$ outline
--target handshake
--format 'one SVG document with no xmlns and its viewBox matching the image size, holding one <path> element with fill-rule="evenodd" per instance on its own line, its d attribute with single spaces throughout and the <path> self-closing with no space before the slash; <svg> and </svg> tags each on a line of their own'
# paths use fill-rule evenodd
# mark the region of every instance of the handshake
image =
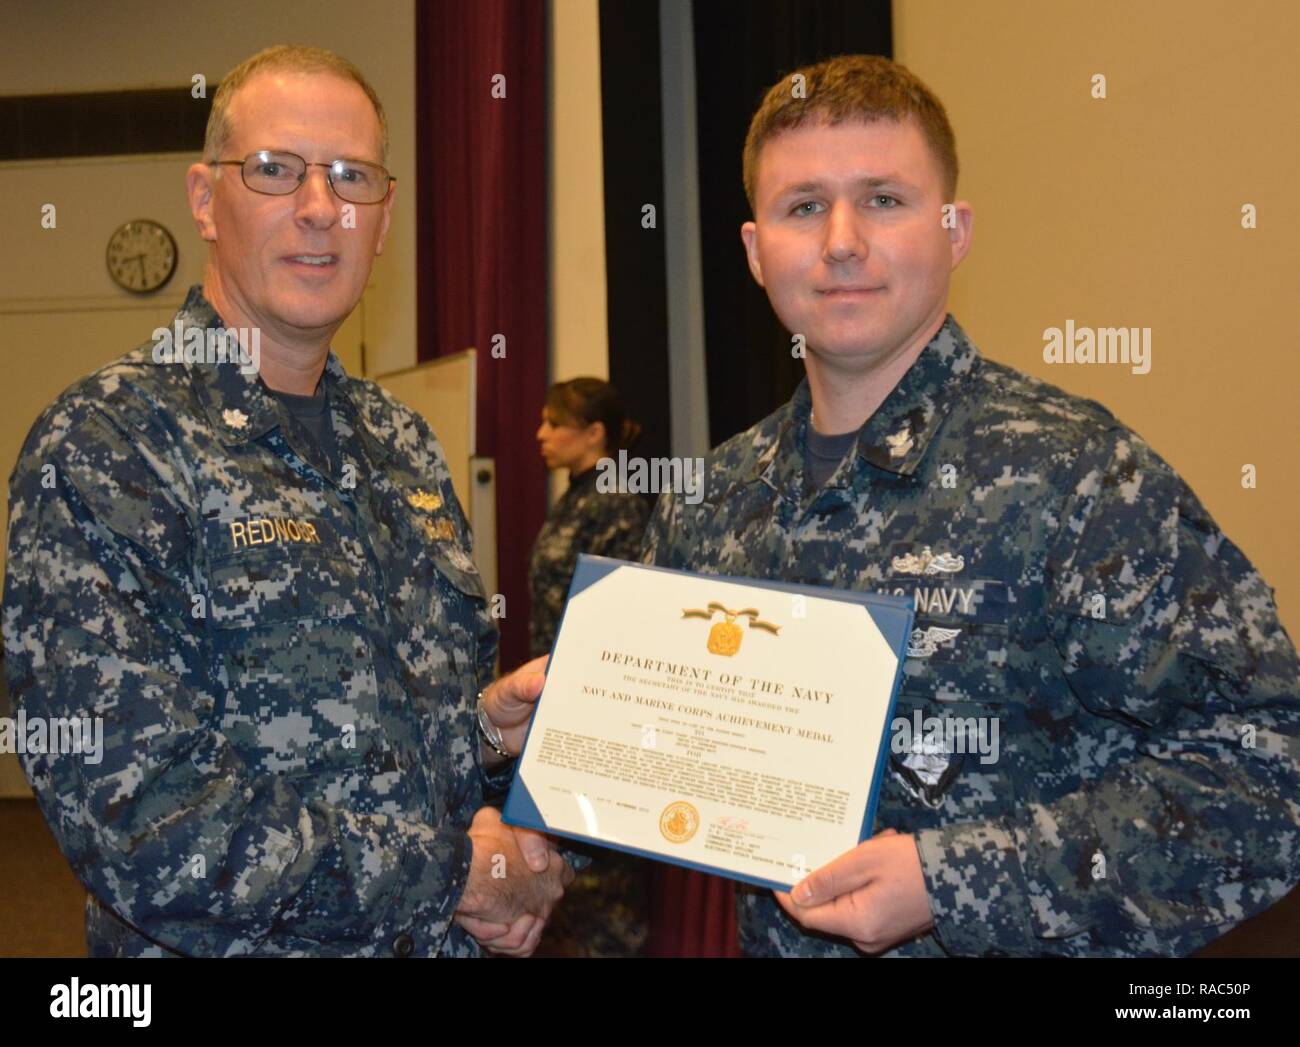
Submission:
<svg viewBox="0 0 1300 1047">
<path fill-rule="evenodd" d="M 536 949 L 549 916 L 575 874 L 547 836 L 534 831 L 504 825 L 496 808 L 484 807 L 477 811 L 468 832 L 473 849 L 468 881 L 455 914 L 455 921 L 491 955 L 528 956 Z M 509 752 L 519 753 L 545 679 L 545 656 L 532 660 L 486 689 L 483 698 L 489 718 L 496 725 Z"/>
<path fill-rule="evenodd" d="M 476 813 L 468 833 L 473 849 L 468 881 L 455 914 L 455 921 L 491 955 L 528 956 L 536 949 L 549 916 L 575 874 L 549 838 L 534 831 L 505 825 L 496 809 L 484 806 Z"/>
</svg>

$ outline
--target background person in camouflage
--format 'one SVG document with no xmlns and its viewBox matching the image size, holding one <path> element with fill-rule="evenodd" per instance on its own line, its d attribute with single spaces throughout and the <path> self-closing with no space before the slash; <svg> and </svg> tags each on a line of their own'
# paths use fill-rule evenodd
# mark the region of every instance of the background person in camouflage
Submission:
<svg viewBox="0 0 1300 1047">
<path fill-rule="evenodd" d="M 892 755 L 872 838 L 810 875 L 787 896 L 741 887 L 737 911 L 743 947 L 756 954 L 1059 955 L 1186 954 L 1272 903 L 1300 878 L 1300 711 L 1296 652 L 1278 622 L 1270 590 L 1169 466 L 1103 408 L 982 358 L 946 308 L 950 274 L 971 246 L 971 207 L 955 201 L 951 229 L 940 224 L 942 204 L 954 202 L 957 168 L 953 136 L 941 105 L 912 74 L 881 57 L 843 57 L 803 69 L 807 98 L 792 97 L 790 79 L 772 86 L 749 127 L 743 168 L 754 217 L 741 228 L 750 267 L 787 330 L 807 337 L 807 379 L 787 405 L 711 453 L 702 505 L 664 495 L 648 529 L 644 559 L 670 567 L 915 595 L 917 612 L 895 716 L 997 719 L 1001 753 L 993 764 L 917 740 Z"/>
<path fill-rule="evenodd" d="M 627 417 L 618 390 L 610 382 L 584 377 L 554 384 L 549 390 L 536 437 L 547 469 L 568 471 L 569 485 L 558 502 L 551 508 L 533 546 L 530 565 L 530 652 L 534 657 L 550 655 L 579 552 L 635 561 L 638 557 L 650 507 L 642 496 L 626 492 L 597 490 L 598 464 L 602 458 L 616 456 L 620 449 L 629 449 L 639 435 L 640 425 Z"/>
<path fill-rule="evenodd" d="M 627 418 L 619 391 L 610 382 L 586 376 L 551 385 L 536 436 L 547 468 L 568 470 L 569 487 L 550 511 L 534 545 L 530 567 L 530 643 L 533 656 L 548 655 L 553 645 L 579 552 L 630 560 L 638 558 L 650 505 L 638 494 L 597 489 L 598 461 L 634 444 L 640 425 Z M 539 954 L 596 957 L 637 955 L 644 947 L 647 934 L 648 902 L 648 865 L 642 858 L 608 850 L 574 844 L 575 851 L 593 859 L 568 888 L 565 904 L 555 910 Z"/>
<path fill-rule="evenodd" d="M 540 837 L 505 827 L 483 794 L 507 783 L 512 764 L 484 751 L 474 697 L 493 675 L 497 637 L 470 554 L 470 536 L 437 441 L 423 421 L 369 382 L 348 376 L 329 349 L 331 337 L 356 305 L 387 232 L 394 195 L 386 175 L 325 166 L 340 157 L 383 165 L 387 147 L 382 108 L 358 71 L 327 51 L 279 47 L 249 60 L 223 80 L 210 117 L 204 162 L 190 167 L 187 184 L 195 222 L 210 247 L 204 286 L 192 288 L 175 322 L 204 331 L 230 326 L 261 330 L 261 378 L 232 363 L 157 363 L 150 343 L 70 388 L 36 421 L 13 475 L 3 630 L 10 691 L 27 715 L 103 717 L 103 762 L 28 754 L 23 763 L 51 829 L 88 892 L 88 942 L 92 955 L 462 955 L 531 952 L 571 870 Z M 536 661 L 487 689 L 482 705 L 505 752 L 517 752 L 543 677 Z M 227 161 L 267 149 L 292 151 L 313 164 L 285 196 L 256 192 Z M 283 395 L 324 398 L 328 410 L 301 419 Z M 284 164 L 262 159 L 253 178 L 284 175 Z M 355 228 L 340 223 L 345 191 L 355 203 Z"/>
</svg>

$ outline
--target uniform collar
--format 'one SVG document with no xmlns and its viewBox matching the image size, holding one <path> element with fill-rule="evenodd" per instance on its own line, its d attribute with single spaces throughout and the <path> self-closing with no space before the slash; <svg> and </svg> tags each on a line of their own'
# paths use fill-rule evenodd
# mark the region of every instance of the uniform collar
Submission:
<svg viewBox="0 0 1300 1047">
<path fill-rule="evenodd" d="M 565 493 L 572 492 L 580 492 L 589 487 L 594 487 L 599 472 L 599 462 L 580 473 L 576 474 L 571 474 L 568 486 Z"/>
<path fill-rule="evenodd" d="M 950 313 L 944 323 L 874 414 L 865 422 L 856 444 L 856 454 L 877 468 L 901 475 L 913 474 L 965 382 L 976 366 L 980 354 Z M 764 478 L 779 490 L 787 477 L 777 475 L 779 462 L 802 462 L 806 429 L 813 404 L 806 376 L 787 405 L 778 436 L 756 462 L 754 478 Z"/>
<path fill-rule="evenodd" d="M 283 407 L 266 387 L 257 373 L 245 373 L 236 362 L 208 363 L 186 363 L 192 381 L 198 389 L 211 425 L 224 444 L 231 446 L 256 440 L 282 424 Z M 322 378 L 330 403 L 343 410 L 347 421 L 357 418 L 362 422 L 359 428 L 374 457 L 384 457 L 388 453 L 385 445 L 373 436 L 367 412 L 360 409 L 353 393 L 356 380 L 350 377 L 332 350 L 328 356 Z M 201 285 L 193 285 L 171 327 L 221 328 L 225 326 L 220 316 L 203 294 Z"/>
</svg>

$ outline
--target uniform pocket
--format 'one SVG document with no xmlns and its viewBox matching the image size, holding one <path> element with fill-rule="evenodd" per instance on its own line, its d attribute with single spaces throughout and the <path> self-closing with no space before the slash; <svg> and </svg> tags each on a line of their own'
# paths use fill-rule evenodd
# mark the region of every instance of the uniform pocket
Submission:
<svg viewBox="0 0 1300 1047">
<path fill-rule="evenodd" d="M 215 562 L 208 573 L 213 625 L 219 630 L 257 626 L 306 618 L 345 618 L 360 615 L 370 602 L 353 565 L 344 560 L 304 550 L 289 552 L 270 552 L 231 557 Z"/>
<path fill-rule="evenodd" d="M 1006 626 L 974 623 L 968 620 L 919 616 L 914 621 L 908 645 L 901 685 L 902 692 L 932 698 L 942 703 L 973 702 L 997 705 L 1009 701 L 1013 692 L 1008 669 L 1010 634 Z"/>
<path fill-rule="evenodd" d="M 450 585 L 454 589 L 463 595 L 474 599 L 486 601 L 486 591 L 476 567 L 468 553 L 458 545 L 441 544 L 433 547 L 430 551 L 430 558 L 436 569 Z"/>
<path fill-rule="evenodd" d="M 221 725 L 246 760 L 258 769 L 269 773 L 310 775 L 370 763 L 381 770 L 385 746 L 378 713 L 378 685 L 352 567 L 344 562 L 318 556 L 274 555 L 233 559 L 212 567 L 209 582 L 215 641 L 229 682 Z"/>
<path fill-rule="evenodd" d="M 984 820 L 1005 814 L 1015 806 L 1014 776 L 1008 770 L 1003 748 L 1005 722 L 1002 709 L 995 703 L 939 700 L 930 694 L 904 691 L 899 695 L 889 733 L 890 753 L 883 795 L 893 809 L 901 811 L 908 831 L 956 822 Z"/>
<path fill-rule="evenodd" d="M 909 639 L 902 683 L 902 690 L 944 702 L 968 701 L 994 703 L 1007 701 L 1012 692 L 1009 680 L 1010 629 L 1020 610 L 1015 588 L 980 563 L 980 549 L 962 545 L 935 547 L 898 542 L 883 551 L 881 561 L 888 575 L 878 589 L 914 600 L 915 618 Z"/>
</svg>

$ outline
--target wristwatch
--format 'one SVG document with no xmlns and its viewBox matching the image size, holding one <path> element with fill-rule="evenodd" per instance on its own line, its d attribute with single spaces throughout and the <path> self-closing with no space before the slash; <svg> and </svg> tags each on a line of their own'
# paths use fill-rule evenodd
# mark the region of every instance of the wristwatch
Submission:
<svg viewBox="0 0 1300 1047">
<path fill-rule="evenodd" d="M 480 735 L 492 750 L 505 760 L 513 760 L 517 754 L 513 754 L 507 751 L 501 731 L 491 720 L 487 713 L 483 690 L 477 695 L 477 721 Z"/>
</svg>

